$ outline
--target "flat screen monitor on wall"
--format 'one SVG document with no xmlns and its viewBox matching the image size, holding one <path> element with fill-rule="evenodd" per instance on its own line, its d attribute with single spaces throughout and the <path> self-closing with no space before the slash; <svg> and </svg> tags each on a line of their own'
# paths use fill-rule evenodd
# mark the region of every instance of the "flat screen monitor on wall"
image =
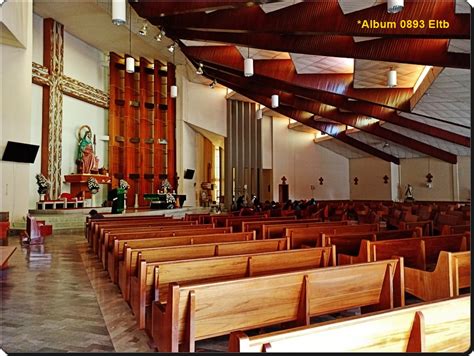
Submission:
<svg viewBox="0 0 474 356">
<path fill-rule="evenodd" d="M 193 179 L 194 174 L 194 170 L 190 169 L 186 169 L 184 173 L 184 179 Z"/>
<path fill-rule="evenodd" d="M 34 145 L 11 141 L 8 141 L 2 158 L 3 161 L 8 161 L 26 163 L 34 163 L 40 145 Z"/>
</svg>

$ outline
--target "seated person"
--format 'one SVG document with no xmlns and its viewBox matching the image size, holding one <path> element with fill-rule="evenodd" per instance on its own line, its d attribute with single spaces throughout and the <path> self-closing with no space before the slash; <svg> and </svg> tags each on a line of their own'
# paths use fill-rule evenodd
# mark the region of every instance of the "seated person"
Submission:
<svg viewBox="0 0 474 356">
<path fill-rule="evenodd" d="M 91 219 L 100 219 L 104 218 L 104 215 L 98 212 L 96 211 L 98 210 L 93 209 L 89 211 L 89 216 L 90 214 Z"/>
</svg>

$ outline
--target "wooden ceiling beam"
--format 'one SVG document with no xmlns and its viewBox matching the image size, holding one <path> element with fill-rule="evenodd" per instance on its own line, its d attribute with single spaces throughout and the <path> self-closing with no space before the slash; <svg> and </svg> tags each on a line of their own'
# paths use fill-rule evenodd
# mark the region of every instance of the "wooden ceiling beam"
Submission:
<svg viewBox="0 0 474 356">
<path fill-rule="evenodd" d="M 359 42 L 354 42 L 352 36 L 300 35 L 261 33 L 244 34 L 240 33 L 228 33 L 192 30 L 185 30 L 168 28 L 166 32 L 168 36 L 175 40 L 181 39 L 192 40 L 212 41 L 242 46 L 284 52 L 318 55 L 325 56 L 360 59 L 445 67 L 463 68 L 470 69 L 470 53 L 452 53 L 447 51 L 449 43 L 448 39 L 406 39 L 388 38 Z"/>
<path fill-rule="evenodd" d="M 372 117 L 384 121 L 451 142 L 465 146 L 470 148 L 470 138 L 436 127 L 400 116 L 395 109 L 391 109 L 368 102 L 351 102 L 344 96 L 322 91 L 321 88 L 330 89 L 349 94 L 354 97 L 348 81 L 344 81 L 345 75 L 297 75 L 291 61 L 279 60 L 264 61 L 255 61 L 254 76 L 247 79 L 254 85 L 260 84 L 285 91 L 332 106 L 348 110 L 360 115 Z M 242 76 L 243 59 L 239 54 L 231 57 L 221 56 L 217 58 L 211 55 L 210 59 L 214 61 L 220 60 L 226 63 L 220 64 L 207 61 L 210 56 L 205 56 L 193 47 L 182 48 L 185 53 L 196 61 L 205 61 L 206 67 L 211 66 L 217 70 L 238 76 Z M 382 90 L 378 89 L 370 90 L 360 90 L 365 94 L 364 98 L 377 98 L 379 102 L 391 103 L 390 94 L 393 89 Z M 393 104 L 395 104 L 400 95 L 395 90 Z M 225 52 L 216 47 L 216 51 L 210 53 Z M 343 78 L 342 81 L 331 80 L 332 78 Z M 196 52 L 202 56 L 195 57 Z"/>
<path fill-rule="evenodd" d="M 384 128 L 377 123 L 371 123 L 369 118 L 350 113 L 340 113 L 337 108 L 313 101 L 298 97 L 292 94 L 280 92 L 280 102 L 295 108 L 353 127 L 386 140 L 389 140 L 413 150 L 436 158 L 449 163 L 457 164 L 457 156 L 441 149 L 416 140 L 409 137 Z M 235 76 L 228 74 L 220 73 L 214 69 L 209 72 L 216 77 L 218 81 L 224 80 L 228 83 L 232 83 L 242 88 L 246 88 L 246 93 L 258 91 L 260 93 L 265 93 L 268 99 L 277 90 L 273 87 L 267 87 L 254 81 L 250 83 L 251 79 Z M 240 93 L 247 96 L 241 89 Z"/>
<path fill-rule="evenodd" d="M 207 14 L 197 13 L 166 17 L 160 16 L 163 7 L 162 3 L 143 2 L 131 4 L 141 16 L 148 18 L 151 23 L 174 29 L 198 29 L 204 31 L 212 31 L 242 33 L 264 33 L 306 35 L 334 35 L 380 37 L 428 38 L 447 39 L 455 38 L 464 39 L 470 39 L 470 14 L 455 14 L 453 1 L 406 1 L 404 10 L 396 14 L 388 14 L 386 4 L 371 7 L 367 9 L 344 15 L 337 1 L 307 1 L 290 6 L 281 11 L 273 12 L 267 15 L 259 6 L 241 7 Z M 364 20 L 385 24 L 389 24 L 389 28 L 368 28 L 362 25 Z M 439 26 L 432 20 L 442 20 L 441 24 L 449 24 L 449 27 Z M 407 22 L 413 25 L 413 20 L 417 21 L 417 26 L 406 26 Z M 194 7 L 195 2 L 188 5 Z"/>
</svg>

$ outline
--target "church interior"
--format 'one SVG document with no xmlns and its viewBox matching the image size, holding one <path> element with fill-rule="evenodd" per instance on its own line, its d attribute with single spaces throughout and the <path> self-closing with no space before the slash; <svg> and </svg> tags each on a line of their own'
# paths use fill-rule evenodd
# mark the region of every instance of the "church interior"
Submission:
<svg viewBox="0 0 474 356">
<path fill-rule="evenodd" d="M 467 0 L 264 0 L 246 1 L 86 0 L 82 1 L 0 0 L 1 50 L 0 208 L 1 298 L 0 349 L 5 352 L 131 352 L 469 352 L 471 348 L 470 238 L 471 186 L 471 6 Z"/>
</svg>

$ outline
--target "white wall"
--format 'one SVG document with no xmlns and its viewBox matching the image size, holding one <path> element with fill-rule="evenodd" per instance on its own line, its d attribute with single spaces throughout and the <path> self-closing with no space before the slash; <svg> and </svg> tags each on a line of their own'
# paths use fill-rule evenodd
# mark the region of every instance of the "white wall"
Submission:
<svg viewBox="0 0 474 356">
<path fill-rule="evenodd" d="M 196 135 L 199 134 L 186 123 L 190 123 L 204 129 L 225 137 L 226 135 L 226 90 L 218 87 L 211 89 L 206 85 L 202 85 L 190 82 L 184 77 L 183 66 L 177 66 L 177 83 L 179 92 L 176 104 L 176 130 L 177 166 L 178 176 L 181 177 L 179 181 L 178 194 L 186 194 L 185 206 L 195 206 L 199 203 L 196 199 L 196 192 L 201 188 L 195 186 L 197 171 L 192 180 L 184 180 L 183 177 L 185 169 L 199 169 L 196 163 Z"/>
<path fill-rule="evenodd" d="M 401 173 L 400 178 L 400 183 L 404 191 L 408 183 L 413 186 L 413 193 L 415 200 L 435 200 L 446 201 L 455 200 L 456 191 L 455 193 L 453 174 L 453 166 L 449 163 L 444 162 L 433 158 L 422 157 L 420 158 L 402 159 L 400 169 Z M 432 188 L 426 187 L 426 176 L 430 172 L 433 177 Z"/>
<path fill-rule="evenodd" d="M 43 60 L 43 45 L 44 41 L 43 36 L 43 18 L 36 14 L 33 14 L 33 50 L 32 57 L 33 62 L 44 65 Z"/>
<path fill-rule="evenodd" d="M 282 176 L 286 176 L 289 187 L 289 196 L 290 200 L 308 199 L 313 197 L 318 200 L 341 199 L 349 199 L 350 193 L 348 184 L 349 174 L 349 160 L 314 143 L 314 134 L 306 133 L 288 129 L 288 119 L 274 117 L 273 122 L 273 191 L 274 201 L 278 200 L 278 189 Z M 318 183 L 319 176 L 324 178 L 323 186 Z M 311 192 L 310 185 L 315 185 L 315 190 Z"/>
<path fill-rule="evenodd" d="M 23 42 L 25 48 L 19 48 L 4 45 L 0 45 L 1 89 L 1 96 L 0 155 L 2 155 L 8 140 L 32 144 L 30 127 L 32 119 L 31 102 L 32 87 L 31 78 L 32 54 L 32 1 L 9 1 L 3 4 L 2 15 L 2 21 L 7 21 L 13 34 Z M 28 208 L 30 194 L 36 193 L 31 191 L 31 179 L 34 179 L 34 166 L 30 164 L 0 161 L 1 172 L 0 179 L 0 210 L 10 212 L 10 222 L 20 219 L 26 215 Z M 39 160 L 39 153 L 35 160 Z"/>
<path fill-rule="evenodd" d="M 351 159 L 350 162 L 350 177 L 349 181 L 351 194 L 350 195 L 351 199 L 356 200 L 364 200 L 368 199 L 373 200 L 392 200 L 391 167 L 391 163 L 374 157 L 363 157 L 365 158 Z M 383 178 L 386 174 L 389 178 L 389 182 L 385 185 Z M 354 178 L 358 177 L 358 184 L 354 185 Z"/>
</svg>

